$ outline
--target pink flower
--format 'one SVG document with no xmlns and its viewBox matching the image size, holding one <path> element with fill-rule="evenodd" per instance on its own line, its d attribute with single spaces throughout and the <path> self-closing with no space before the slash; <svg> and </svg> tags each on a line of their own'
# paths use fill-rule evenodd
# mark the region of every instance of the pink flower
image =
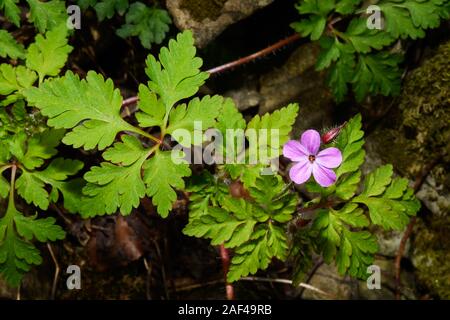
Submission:
<svg viewBox="0 0 450 320">
<path fill-rule="evenodd" d="M 332 147 L 324 149 L 319 152 L 319 148 L 321 143 L 321 138 L 319 133 L 315 130 L 310 129 L 304 132 L 301 137 L 300 142 L 295 140 L 291 140 L 286 143 L 283 148 L 283 155 L 296 163 L 292 167 L 289 172 L 290 179 L 297 184 L 301 184 L 307 181 L 312 174 L 319 185 L 323 187 L 327 187 L 333 184 L 336 180 L 336 175 L 332 168 L 338 167 L 342 161 L 342 155 L 339 149 Z"/>
</svg>

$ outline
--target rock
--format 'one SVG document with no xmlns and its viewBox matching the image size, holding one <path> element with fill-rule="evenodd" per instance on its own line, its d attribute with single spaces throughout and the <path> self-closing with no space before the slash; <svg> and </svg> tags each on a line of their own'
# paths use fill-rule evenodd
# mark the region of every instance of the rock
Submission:
<svg viewBox="0 0 450 320">
<path fill-rule="evenodd" d="M 262 100 L 262 96 L 258 90 L 257 85 L 257 81 L 254 81 L 254 79 L 248 79 L 243 86 L 237 89 L 225 92 L 223 96 L 226 97 L 232 98 L 235 103 L 237 108 L 241 111 L 254 107 L 256 107 L 260 104 Z"/>
<path fill-rule="evenodd" d="M 272 111 L 285 105 L 293 101 L 298 101 L 302 93 L 305 93 L 316 87 L 323 88 L 324 84 L 323 77 L 318 73 L 314 71 L 314 67 L 320 48 L 314 44 L 309 43 L 301 46 L 293 52 L 284 64 L 280 67 L 262 76 L 260 80 L 260 93 L 264 97 L 259 110 L 260 114 Z M 329 90 L 324 90 L 325 94 Z"/>
<path fill-rule="evenodd" d="M 440 215 L 450 211 L 450 173 L 447 169 L 450 165 L 450 41 L 439 47 L 433 55 L 425 60 L 422 65 L 408 74 L 404 83 L 398 109 L 394 109 L 384 122 L 373 134 L 371 143 L 379 157 L 386 162 L 393 164 L 400 174 L 413 179 L 422 172 L 427 165 L 437 162 L 436 166 L 431 170 L 418 196 L 433 214 Z"/>
<path fill-rule="evenodd" d="M 376 258 L 373 264 L 379 266 L 380 270 L 380 289 L 374 288 L 369 288 L 366 281 L 358 281 L 358 290 L 357 295 L 358 299 L 369 300 L 391 300 L 395 299 L 395 289 L 396 285 L 395 280 L 395 259 Z M 411 299 L 417 299 L 415 291 L 415 285 L 414 274 L 405 270 L 402 270 L 401 277 L 401 281 L 402 285 L 401 292 L 404 298 Z"/>
<path fill-rule="evenodd" d="M 375 231 L 375 234 L 377 238 L 379 246 L 379 251 L 377 252 L 381 255 L 389 257 L 396 257 L 404 231 L 396 231 L 394 230 L 386 231 L 380 228 Z M 410 241 L 408 240 L 405 247 L 403 254 L 404 257 L 408 257 L 410 252 Z"/>
<path fill-rule="evenodd" d="M 174 20 L 175 25 L 182 30 L 189 29 L 193 31 L 196 43 L 199 48 L 204 47 L 230 25 L 235 23 L 249 16 L 255 11 L 268 5 L 274 1 L 272 0 L 183 0 L 167 0 L 166 4 L 169 11 Z"/>
<path fill-rule="evenodd" d="M 302 299 L 311 299 L 315 300 L 322 299 L 332 299 L 345 300 L 354 298 L 357 286 L 357 280 L 347 277 L 343 277 L 338 274 L 336 269 L 333 265 L 322 264 L 312 278 L 309 284 L 331 295 L 331 297 L 327 296 L 315 291 L 306 289 L 303 294 Z"/>
<path fill-rule="evenodd" d="M 389 257 L 395 257 L 397 253 L 404 231 L 397 231 L 393 230 L 387 231 L 381 228 L 376 228 L 374 232 L 377 238 L 379 246 L 378 254 Z M 364 165 L 363 163 L 362 169 L 363 175 L 366 176 L 371 172 L 386 163 L 381 159 L 376 147 L 376 141 L 374 141 L 373 137 L 369 135 L 369 136 L 364 139 L 366 140 L 365 147 L 366 155 Z M 410 251 L 410 241 L 408 240 L 406 244 L 403 256 L 408 258 Z M 410 180 L 410 185 L 412 185 L 414 181 Z"/>
<path fill-rule="evenodd" d="M 438 217 L 430 217 L 424 220 L 418 220 L 415 235 L 412 259 L 413 264 L 417 268 L 416 273 L 419 282 L 432 292 L 435 295 L 441 299 L 450 299 L 450 243 L 449 239 L 450 229 L 450 216 L 442 216 Z"/>
<path fill-rule="evenodd" d="M 388 259 L 377 257 L 374 261 L 374 265 L 379 266 L 380 270 L 380 289 L 373 288 L 369 289 L 366 281 L 356 279 L 339 275 L 335 267 L 324 264 L 320 267 L 314 275 L 309 284 L 330 294 L 333 299 L 366 299 L 370 300 L 385 299 L 395 299 L 395 294 L 394 290 L 395 286 L 395 275 L 394 259 Z M 403 271 L 401 275 L 402 287 L 402 294 L 409 299 L 416 299 L 414 275 L 412 272 Z M 331 299 L 313 290 L 305 290 L 302 297 L 305 299 Z"/>
<path fill-rule="evenodd" d="M 441 216 L 450 214 L 450 199 L 448 191 L 446 191 L 444 185 L 441 184 L 439 185 L 433 175 L 429 175 L 419 191 L 416 195 L 435 216 Z"/>
</svg>

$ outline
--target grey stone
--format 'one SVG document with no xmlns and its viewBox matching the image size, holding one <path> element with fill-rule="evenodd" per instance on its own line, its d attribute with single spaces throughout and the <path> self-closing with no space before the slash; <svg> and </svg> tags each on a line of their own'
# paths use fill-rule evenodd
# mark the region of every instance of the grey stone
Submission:
<svg viewBox="0 0 450 320">
<path fill-rule="evenodd" d="M 189 29 L 193 31 L 196 43 L 199 48 L 205 47 L 207 44 L 221 33 L 230 25 L 235 23 L 251 15 L 253 12 L 266 6 L 273 2 L 273 0 L 229 0 L 223 3 L 223 6 L 218 14 L 211 13 L 212 16 L 201 19 L 198 22 L 199 17 L 195 13 L 190 11 L 188 7 L 193 7 L 198 3 L 202 6 L 208 6 L 211 0 L 167 0 L 166 4 L 176 26 L 182 30 Z M 190 2 L 186 6 L 186 1 Z"/>
</svg>

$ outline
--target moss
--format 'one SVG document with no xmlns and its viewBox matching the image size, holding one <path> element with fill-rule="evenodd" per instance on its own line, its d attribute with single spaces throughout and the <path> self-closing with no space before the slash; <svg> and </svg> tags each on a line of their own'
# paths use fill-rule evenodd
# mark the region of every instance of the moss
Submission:
<svg viewBox="0 0 450 320">
<path fill-rule="evenodd" d="M 416 274 L 419 281 L 422 284 L 435 295 L 442 299 L 450 299 L 450 241 L 448 241 L 448 236 L 450 232 L 450 216 L 433 218 L 429 223 L 419 220 L 417 234 L 414 240 L 414 247 L 413 262 L 417 269 Z"/>
<path fill-rule="evenodd" d="M 450 175 L 445 168 L 450 161 L 450 41 L 439 47 L 433 56 L 425 60 L 423 64 L 408 75 L 404 83 L 398 109 L 392 114 L 384 130 L 379 130 L 375 137 L 378 146 L 379 152 L 385 160 L 393 163 L 402 174 L 414 177 L 422 170 L 423 166 L 442 156 L 442 161 L 433 171 L 433 175 L 439 184 L 450 186 Z"/>
<path fill-rule="evenodd" d="M 191 15 L 195 20 L 200 22 L 207 18 L 214 19 L 220 16 L 223 7 L 227 0 L 183 0 L 180 7 L 189 11 Z"/>
</svg>

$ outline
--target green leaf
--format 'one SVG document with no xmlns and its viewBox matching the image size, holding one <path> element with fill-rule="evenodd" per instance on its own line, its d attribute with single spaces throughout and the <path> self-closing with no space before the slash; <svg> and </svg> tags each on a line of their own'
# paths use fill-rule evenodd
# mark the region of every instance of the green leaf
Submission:
<svg viewBox="0 0 450 320">
<path fill-rule="evenodd" d="M 440 19 L 440 11 L 444 10 L 442 4 L 447 2 L 443 0 L 432 0 L 428 1 L 414 0 L 398 0 L 394 1 L 390 0 L 384 0 L 376 4 L 380 7 L 385 19 L 385 30 L 395 38 L 400 37 L 404 39 L 408 37 L 413 38 L 411 39 L 423 38 L 425 35 L 424 29 L 439 27 Z"/>
<path fill-rule="evenodd" d="M 291 26 L 296 32 L 300 33 L 302 37 L 307 37 L 309 36 L 312 41 L 318 40 L 322 35 L 325 29 L 326 25 L 326 17 L 321 16 L 317 15 L 314 15 L 309 18 L 301 21 L 292 23 Z"/>
<path fill-rule="evenodd" d="M 346 44 L 341 46 L 339 59 L 333 65 L 330 69 L 327 80 L 328 85 L 331 87 L 333 94 L 338 102 L 344 101 L 343 100 L 348 91 L 348 83 L 352 80 L 353 76 L 354 62 L 354 50 L 350 45 Z"/>
<path fill-rule="evenodd" d="M 36 168 L 42 166 L 45 160 L 49 159 L 57 153 L 56 147 L 60 144 L 61 140 L 64 135 L 64 130 L 47 130 L 43 132 L 33 135 L 28 141 L 27 150 L 23 157 L 18 159 L 27 169 L 31 170 Z"/>
<path fill-rule="evenodd" d="M 114 15 L 116 11 L 120 14 L 118 15 L 123 15 L 126 11 L 127 10 L 129 5 L 128 0 L 100 0 L 94 7 L 95 9 L 99 20 L 102 21 L 106 18 L 111 19 Z"/>
<path fill-rule="evenodd" d="M 270 225 L 259 225 L 253 233 L 249 241 L 248 241 L 236 248 L 227 277 L 228 282 L 233 282 L 250 274 L 255 274 L 259 269 L 263 270 L 267 268 L 273 257 L 275 257 L 281 260 L 285 260 L 287 256 L 287 241 L 285 231 L 280 227 L 269 224 Z"/>
<path fill-rule="evenodd" d="M 376 239 L 372 234 L 366 231 L 350 231 L 349 226 L 354 227 L 365 227 L 369 225 L 369 221 L 363 214 L 362 210 L 355 204 L 348 204 L 339 210 L 321 210 L 314 222 L 313 229 L 318 231 L 319 248 L 323 255 L 325 262 L 329 263 L 336 258 L 336 264 L 339 272 L 343 275 L 347 273 L 360 278 L 365 278 L 367 266 L 371 265 L 373 260 L 373 254 L 378 251 L 378 247 Z"/>
<path fill-rule="evenodd" d="M 202 65 L 202 59 L 195 57 L 196 51 L 194 44 L 194 40 L 191 31 L 185 31 L 178 35 L 176 40 L 169 40 L 168 48 L 164 47 L 160 50 L 159 59 L 159 63 L 153 55 L 149 55 L 146 61 L 147 66 L 145 71 L 150 79 L 148 85 L 150 89 L 157 94 L 162 101 L 166 109 L 166 118 L 174 104 L 180 100 L 193 96 L 208 77 L 207 72 L 199 72 Z"/>
<path fill-rule="evenodd" d="M 360 228 L 364 227 L 368 227 L 370 223 L 368 219 L 364 214 L 363 210 L 356 204 L 351 203 L 347 203 L 343 208 L 337 211 L 332 210 L 332 213 L 337 215 L 340 220 L 350 226 Z"/>
<path fill-rule="evenodd" d="M 82 147 L 87 151 L 96 147 L 101 150 L 112 144 L 116 136 L 119 132 L 134 128 L 121 118 L 120 113 L 122 98 L 118 89 L 114 89 L 113 82 L 109 79 L 105 81 L 101 75 L 92 71 L 88 72 L 86 80 L 81 80 L 69 70 L 65 76 L 44 82 L 39 88 L 31 88 L 24 93 L 30 105 L 38 107 L 45 116 L 49 117 L 48 125 L 57 128 L 73 129 L 64 137 L 63 142 L 76 148 Z"/>
<path fill-rule="evenodd" d="M 157 126 L 162 127 L 164 123 L 165 108 L 161 101 L 157 99 L 156 94 L 150 91 L 147 86 L 141 84 L 139 86 L 139 90 L 138 99 L 139 97 L 138 107 L 141 112 L 136 112 L 136 117 L 141 127 L 150 127 Z"/>
<path fill-rule="evenodd" d="M 189 178 L 185 190 L 190 193 L 189 198 L 190 202 L 189 207 L 189 221 L 193 220 L 207 213 L 210 206 L 211 205 L 217 206 L 219 202 L 221 202 L 223 197 L 229 194 L 228 186 L 215 177 L 210 173 L 205 170 L 199 175 L 195 175 Z"/>
<path fill-rule="evenodd" d="M 361 0 L 341 0 L 336 3 L 335 11 L 344 15 L 350 14 L 354 12 L 355 11 L 357 6 L 363 1 Z"/>
<path fill-rule="evenodd" d="M 381 195 L 385 190 L 387 185 L 391 184 L 391 179 L 393 172 L 393 166 L 389 164 L 378 168 L 366 177 L 365 182 L 364 190 L 361 194 L 361 196 L 367 196 L 365 197 L 376 196 Z"/>
<path fill-rule="evenodd" d="M 409 223 L 409 217 L 415 215 L 420 208 L 420 202 L 414 197 L 412 188 L 408 188 L 407 180 L 399 178 L 392 179 L 393 170 L 391 165 L 386 165 L 378 168 L 367 176 L 365 180 L 365 184 L 363 192 L 351 201 L 364 204 L 368 207 L 370 217 L 373 223 L 381 226 L 386 229 L 402 230 Z"/>
<path fill-rule="evenodd" d="M 17 43 L 13 36 L 5 30 L 0 30 L 0 57 L 5 58 L 9 57 L 12 59 L 24 59 L 25 57 L 25 50 L 22 44 Z"/>
<path fill-rule="evenodd" d="M 149 49 L 153 43 L 157 44 L 161 44 L 169 30 L 169 26 L 172 21 L 167 11 L 165 10 L 154 7 L 149 7 L 140 2 L 135 2 L 130 7 L 125 18 L 125 24 L 115 32 L 121 37 L 124 38 L 132 36 L 138 36 L 143 47 Z"/>
<path fill-rule="evenodd" d="M 338 268 L 339 273 L 343 274 L 348 273 L 349 275 L 363 279 L 367 278 L 367 267 L 373 264 L 374 259 L 373 255 L 378 251 L 378 246 L 376 238 L 368 231 L 353 232 L 343 228 L 343 232 L 339 249 L 336 259 L 336 263 Z"/>
<path fill-rule="evenodd" d="M 73 211 L 74 207 L 74 201 L 73 196 L 74 192 L 71 188 L 73 187 L 72 182 L 68 182 L 66 181 L 69 176 L 75 175 L 78 171 L 82 169 L 83 165 L 82 161 L 58 158 L 51 162 L 47 168 L 41 171 L 28 171 L 24 170 L 16 182 L 16 187 L 19 195 L 26 200 L 26 202 L 30 204 L 32 203 L 36 206 L 44 210 L 48 208 L 50 202 L 56 202 L 58 199 L 58 189 L 63 195 L 64 199 L 64 203 L 69 211 Z M 45 185 L 48 185 L 52 187 L 52 192 L 50 193 L 45 189 Z"/>
<path fill-rule="evenodd" d="M 397 55 L 385 52 L 381 52 L 376 54 L 363 55 L 359 55 L 358 63 L 356 69 L 353 80 L 353 88 L 357 100 L 361 102 L 368 93 L 375 94 L 381 94 L 385 96 L 393 95 L 397 95 L 400 93 L 401 83 L 401 71 L 398 65 L 401 61 L 401 57 Z"/>
<path fill-rule="evenodd" d="M 12 23 L 18 27 L 20 27 L 20 10 L 17 4 L 20 0 L 0 0 L 0 10 L 4 10 L 5 15 Z"/>
<path fill-rule="evenodd" d="M 142 167 L 150 151 L 142 149 L 138 158 L 135 162 L 127 166 L 120 166 L 105 162 L 101 163 L 100 167 L 93 167 L 83 176 L 88 183 L 83 189 L 83 193 L 85 197 L 83 200 L 81 213 L 84 218 L 91 217 L 98 215 L 111 214 L 115 213 L 118 208 L 123 215 L 127 215 L 131 213 L 132 209 L 138 207 L 140 203 L 140 199 L 145 196 L 145 186 L 141 174 Z M 115 161 L 121 161 L 117 158 L 113 157 Z M 128 162 L 126 159 L 121 162 Z M 117 149 L 117 145 L 113 148 Z"/>
<path fill-rule="evenodd" d="M 316 70 L 320 71 L 330 66 L 332 62 L 338 60 L 341 54 L 341 48 L 342 44 L 338 40 L 337 38 L 323 37 L 318 41 L 322 49 L 317 60 L 316 65 Z"/>
<path fill-rule="evenodd" d="M 90 7 L 94 7 L 97 2 L 99 1 L 95 0 L 77 0 L 77 5 L 79 5 L 82 10 L 85 10 L 89 8 Z"/>
<path fill-rule="evenodd" d="M 364 142 L 364 132 L 361 130 L 362 126 L 362 119 L 360 114 L 358 114 L 348 121 L 337 137 L 335 147 L 341 151 L 343 160 L 341 165 L 337 168 L 336 173 L 337 179 L 347 173 L 351 173 L 357 171 L 364 162 L 365 152 L 363 148 Z"/>
<path fill-rule="evenodd" d="M 46 2 L 42 2 L 38 0 L 27 0 L 30 7 L 30 13 L 29 20 L 35 24 L 35 25 L 41 34 L 48 30 L 51 30 L 57 27 L 65 26 L 68 16 L 66 10 L 66 6 L 64 1 L 55 0 L 51 0 Z"/>
<path fill-rule="evenodd" d="M 190 135 L 190 141 L 183 141 L 186 136 L 185 134 L 180 136 L 184 138 L 178 141 L 181 145 L 189 147 L 191 144 L 196 145 L 201 145 L 203 141 L 203 130 L 205 130 L 213 127 L 221 111 L 224 99 L 220 96 L 216 95 L 212 97 L 206 95 L 201 99 L 197 98 L 191 99 L 187 107 L 183 104 L 179 105 L 170 112 L 169 120 L 169 124 L 166 132 L 169 134 L 174 134 L 178 130 L 182 130 Z M 178 133 L 173 137 L 178 139 Z"/>
<path fill-rule="evenodd" d="M 250 141 L 250 148 L 249 152 L 250 156 L 258 157 L 259 163 L 265 163 L 269 159 L 278 157 L 281 153 L 282 147 L 289 139 L 289 135 L 296 119 L 299 108 L 297 104 L 289 104 L 288 106 L 277 110 L 270 114 L 267 113 L 262 116 L 257 115 L 247 124 L 246 135 L 249 139 L 256 138 L 257 141 Z"/>
<path fill-rule="evenodd" d="M 180 158 L 173 159 L 172 156 L 176 157 L 175 153 L 167 151 L 165 152 L 157 152 L 153 157 L 146 161 L 144 167 L 145 171 L 144 176 L 144 180 L 147 186 L 147 195 L 152 198 L 152 202 L 157 208 L 159 214 L 163 217 L 167 217 L 170 210 L 177 197 L 176 193 L 174 189 L 183 189 L 185 185 L 183 179 L 183 177 L 191 176 L 191 171 L 188 164 Z"/>
<path fill-rule="evenodd" d="M 222 143 L 217 144 L 216 153 L 218 164 L 221 156 L 224 161 L 227 154 L 227 152 L 230 156 L 235 155 L 235 160 L 239 157 L 241 152 L 244 152 L 245 142 L 245 134 L 246 122 L 242 115 L 236 107 L 232 99 L 226 98 L 223 103 L 222 108 L 217 118 L 217 122 L 215 128 L 222 134 Z M 233 133 L 232 135 L 227 134 L 227 130 Z M 229 141 L 231 138 L 233 141 Z M 232 162 L 237 162 L 235 161 L 229 161 Z"/>
<path fill-rule="evenodd" d="M 111 162 L 115 164 L 119 164 L 124 166 L 128 166 L 134 163 L 140 159 L 146 152 L 138 138 L 130 135 L 122 135 L 122 142 L 115 143 L 113 147 L 106 150 L 103 154 L 104 159 Z"/>
<path fill-rule="evenodd" d="M 32 217 L 27 217 L 20 215 L 15 215 L 14 220 L 18 234 L 27 240 L 31 240 L 35 237 L 38 241 L 43 242 L 61 240 L 65 238 L 65 233 L 61 227 L 57 225 L 55 225 L 56 219 L 52 217 L 50 217 L 43 219 L 36 219 L 36 216 Z"/>
<path fill-rule="evenodd" d="M 370 52 L 372 49 L 379 50 L 386 46 L 391 44 L 395 39 L 387 33 L 379 30 L 373 29 L 369 29 L 366 24 L 366 19 L 361 18 L 357 18 L 352 20 L 346 30 L 345 34 L 348 38 L 357 52 L 366 53 Z"/>
<path fill-rule="evenodd" d="M 352 173 L 345 176 L 340 180 L 338 184 L 336 184 L 335 191 L 336 196 L 344 200 L 348 200 L 352 198 L 356 192 L 358 187 L 358 185 L 361 179 L 361 171 L 357 171 Z"/>
<path fill-rule="evenodd" d="M 252 234 L 253 229 L 257 221 L 250 216 L 246 217 L 234 215 L 227 211 L 216 207 L 209 207 L 207 213 L 192 221 L 184 228 L 183 233 L 190 236 L 209 238 L 211 239 L 211 244 L 216 245 L 225 244 L 225 247 L 232 248 L 240 245 L 249 240 Z"/>
<path fill-rule="evenodd" d="M 38 265 L 42 263 L 42 258 L 38 249 L 33 246 L 29 241 L 35 238 L 40 241 L 57 240 L 65 238 L 65 234 L 61 227 L 54 225 L 55 218 L 37 219 L 34 217 L 24 217 L 21 212 L 17 211 L 13 202 L 10 202 L 5 215 L 0 220 L 0 272 L 9 285 L 18 286 L 24 274 L 30 270 L 33 265 Z"/>
<path fill-rule="evenodd" d="M 39 76 L 39 82 L 42 82 L 45 76 L 57 76 L 67 60 L 69 54 L 73 48 L 68 43 L 67 37 L 68 31 L 65 24 L 56 27 L 49 31 L 43 36 L 39 34 L 35 37 L 35 42 L 29 46 L 26 56 L 26 66 L 31 69 L 36 71 Z"/>
<path fill-rule="evenodd" d="M 298 201 L 296 194 L 289 192 L 289 190 L 279 175 L 259 175 L 254 182 L 249 187 L 249 192 L 252 197 L 261 208 L 275 221 L 282 223 L 289 222 L 292 218 L 292 214 L 295 212 Z"/>
<path fill-rule="evenodd" d="M 6 96 L 11 94 L 15 94 L 14 95 L 3 101 L 0 104 L 5 106 L 13 103 L 20 98 L 24 90 L 31 87 L 37 79 L 37 76 L 35 72 L 28 69 L 23 66 L 14 67 L 8 64 L 0 64 L 0 95 Z"/>
<path fill-rule="evenodd" d="M 327 16 L 333 9 L 335 5 L 334 0 L 324 0 L 320 1 L 312 0 L 303 0 L 300 4 L 296 6 L 296 7 L 300 14 L 313 14 L 307 19 L 303 19 L 299 22 L 292 23 L 291 27 L 298 32 L 304 37 L 310 36 L 313 41 L 319 39 L 323 33 L 325 29 L 327 21 Z"/>
</svg>

